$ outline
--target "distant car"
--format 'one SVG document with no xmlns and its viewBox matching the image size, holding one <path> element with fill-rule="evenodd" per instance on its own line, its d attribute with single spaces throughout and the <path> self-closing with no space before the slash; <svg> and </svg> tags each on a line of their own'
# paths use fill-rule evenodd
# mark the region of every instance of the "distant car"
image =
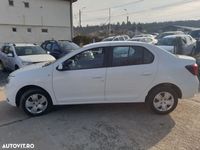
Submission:
<svg viewBox="0 0 200 150">
<path fill-rule="evenodd" d="M 130 41 L 135 41 L 144 42 L 150 44 L 155 44 L 159 41 L 157 39 L 150 37 L 136 37 L 135 39 L 135 37 L 129 40 Z"/>
<path fill-rule="evenodd" d="M 16 70 L 25 66 L 37 63 L 43 62 L 54 61 L 55 59 L 54 57 L 46 53 L 47 52 L 38 45 L 34 44 L 31 44 L 17 43 L 15 44 L 5 44 L 0 51 L 0 62 L 3 68 L 3 69 L 8 70 L 12 70 L 10 71 Z"/>
<path fill-rule="evenodd" d="M 118 36 L 114 36 L 106 38 L 101 41 L 105 41 L 103 42 L 107 41 L 126 41 L 130 39 L 131 38 L 127 35 L 120 35 Z"/>
<path fill-rule="evenodd" d="M 191 32 L 190 35 L 197 40 L 200 41 L 200 30 L 195 30 Z"/>
<path fill-rule="evenodd" d="M 76 44 L 70 41 L 62 40 L 58 41 L 54 40 L 48 40 L 44 42 L 41 45 L 42 48 L 46 50 L 49 54 L 53 56 L 57 59 L 58 59 L 75 50 L 79 49 L 80 47 Z"/>
<path fill-rule="evenodd" d="M 150 34 L 137 34 L 139 35 L 135 35 L 133 38 L 146 37 L 154 38 L 156 36 L 154 36 Z"/>
<path fill-rule="evenodd" d="M 191 55 L 191 56 L 195 54 L 196 48 L 196 40 L 189 35 L 181 34 L 177 35 L 174 35 L 166 36 L 159 40 L 158 41 L 157 45 L 160 47 L 163 46 L 164 50 L 165 49 L 164 47 L 168 46 L 175 47 L 175 51 L 172 53 L 175 53 L 185 55 Z"/>
<path fill-rule="evenodd" d="M 198 66 L 194 58 L 186 56 L 177 56 L 167 52 L 153 45 L 139 42 L 123 41 L 113 42 L 101 42 L 88 45 L 78 50 L 68 54 L 60 59 L 52 63 L 33 65 L 21 69 L 10 74 L 6 88 L 7 102 L 12 105 L 22 108 L 28 115 L 35 116 L 41 115 L 49 111 L 53 105 L 80 104 L 117 103 L 132 103 L 145 102 L 150 109 L 159 114 L 167 114 L 173 111 L 176 107 L 178 103 L 178 99 L 183 99 L 192 97 L 198 92 L 199 82 L 197 75 Z M 93 54 L 89 56 L 88 54 Z"/>
<path fill-rule="evenodd" d="M 157 38 L 157 39 L 161 39 L 166 36 L 172 35 L 176 35 L 183 34 L 185 33 L 181 31 L 167 31 L 169 32 L 164 32 L 158 35 Z"/>
</svg>

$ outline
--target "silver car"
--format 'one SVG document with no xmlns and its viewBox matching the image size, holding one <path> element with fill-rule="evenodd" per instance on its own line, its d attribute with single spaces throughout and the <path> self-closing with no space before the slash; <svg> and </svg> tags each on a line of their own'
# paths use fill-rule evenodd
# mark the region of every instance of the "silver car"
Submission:
<svg viewBox="0 0 200 150">
<path fill-rule="evenodd" d="M 174 53 L 185 55 L 193 55 L 195 54 L 196 46 L 196 40 L 189 35 L 184 34 L 180 34 L 178 35 L 174 35 L 166 36 L 159 40 L 157 46 L 158 44 L 160 48 L 161 47 L 170 46 L 175 47 L 175 51 Z"/>
</svg>

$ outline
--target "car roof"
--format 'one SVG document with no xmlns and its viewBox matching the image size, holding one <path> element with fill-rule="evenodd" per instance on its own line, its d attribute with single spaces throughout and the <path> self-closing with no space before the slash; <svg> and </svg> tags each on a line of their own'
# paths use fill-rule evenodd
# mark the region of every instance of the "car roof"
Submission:
<svg viewBox="0 0 200 150">
<path fill-rule="evenodd" d="M 182 34 L 178 34 L 174 35 L 169 35 L 162 38 L 170 38 L 183 37 L 188 37 L 190 35 Z"/>
<path fill-rule="evenodd" d="M 4 46 L 7 46 L 5 45 L 10 46 L 12 45 L 17 46 L 39 46 L 37 44 L 29 43 L 5 43 Z"/>
<path fill-rule="evenodd" d="M 90 48 L 99 47 L 113 46 L 126 45 L 135 45 L 142 46 L 149 45 L 149 44 L 141 42 L 135 41 L 104 41 L 106 42 L 102 41 L 104 42 L 98 42 L 90 44 L 84 46 L 84 48 L 88 48 L 92 47 Z"/>
</svg>

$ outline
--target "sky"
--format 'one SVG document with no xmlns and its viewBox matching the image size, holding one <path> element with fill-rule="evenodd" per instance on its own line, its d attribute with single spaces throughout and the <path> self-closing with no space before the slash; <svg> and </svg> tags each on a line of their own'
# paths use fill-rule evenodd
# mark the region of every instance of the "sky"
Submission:
<svg viewBox="0 0 200 150">
<path fill-rule="evenodd" d="M 129 17 L 129 21 L 139 23 L 139 22 L 143 23 L 156 22 L 170 21 L 183 20 L 196 20 L 200 19 L 200 0 L 79 0 L 73 4 L 73 13 L 74 25 L 77 26 L 79 25 L 79 10 L 81 10 L 81 26 L 92 25 L 101 25 L 109 23 L 109 7 L 110 9 L 111 23 L 115 23 L 120 22 L 127 21 L 127 16 Z"/>
</svg>

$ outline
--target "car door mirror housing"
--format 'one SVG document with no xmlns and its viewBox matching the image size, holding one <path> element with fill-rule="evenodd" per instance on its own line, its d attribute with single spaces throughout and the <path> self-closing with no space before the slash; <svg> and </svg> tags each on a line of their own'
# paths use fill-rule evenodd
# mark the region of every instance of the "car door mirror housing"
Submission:
<svg viewBox="0 0 200 150">
<path fill-rule="evenodd" d="M 55 68 L 59 71 L 63 71 L 64 69 L 63 64 L 60 64 Z"/>
</svg>

